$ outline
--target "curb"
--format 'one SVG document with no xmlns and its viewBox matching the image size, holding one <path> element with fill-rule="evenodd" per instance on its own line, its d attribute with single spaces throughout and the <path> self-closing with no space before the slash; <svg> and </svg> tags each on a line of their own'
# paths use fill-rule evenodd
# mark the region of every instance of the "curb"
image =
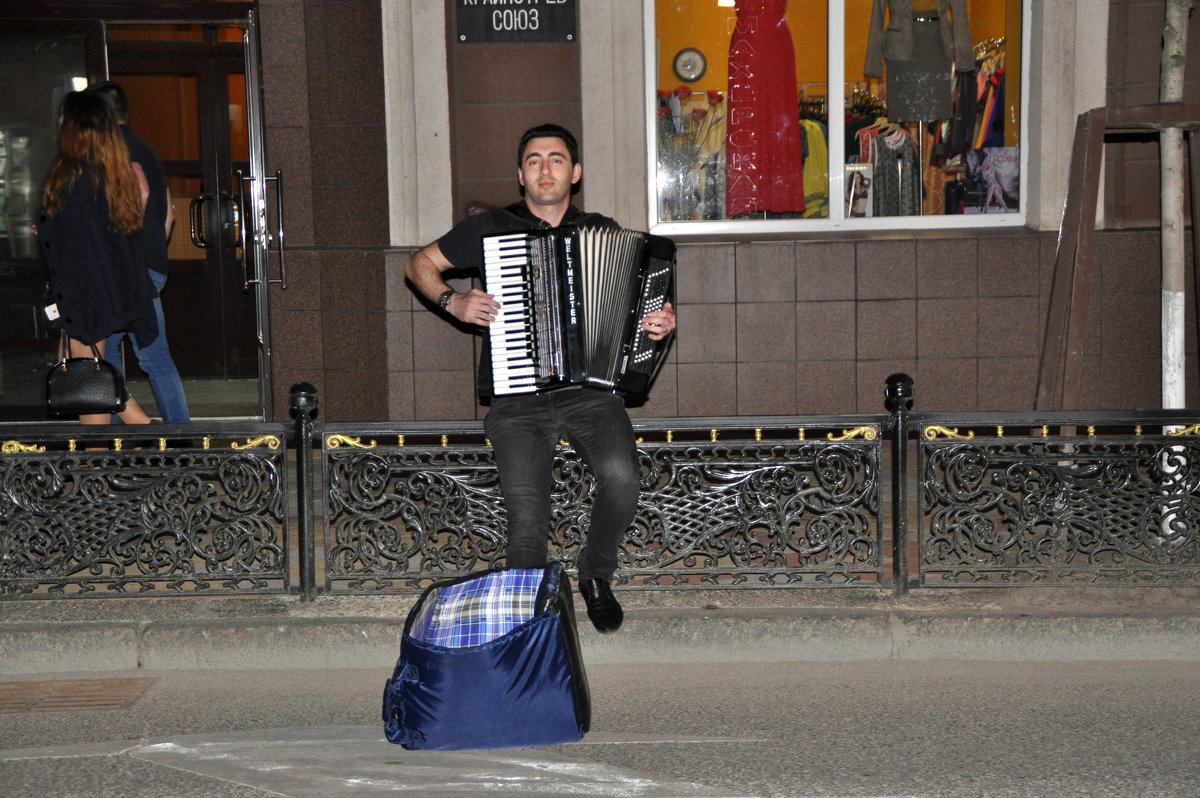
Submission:
<svg viewBox="0 0 1200 798">
<path fill-rule="evenodd" d="M 580 614 L 580 639 L 587 664 L 725 661 L 814 661 L 955 659 L 1005 661 L 1045 661 L 1200 660 L 1200 612 L 1059 614 L 869 610 L 800 610 L 793 608 L 700 610 L 630 609 L 621 632 L 600 636 Z M 0 623 L 0 674 L 150 670 L 253 670 L 355 667 L 391 668 L 397 660 L 404 618 L 253 616 L 131 621 Z"/>
</svg>

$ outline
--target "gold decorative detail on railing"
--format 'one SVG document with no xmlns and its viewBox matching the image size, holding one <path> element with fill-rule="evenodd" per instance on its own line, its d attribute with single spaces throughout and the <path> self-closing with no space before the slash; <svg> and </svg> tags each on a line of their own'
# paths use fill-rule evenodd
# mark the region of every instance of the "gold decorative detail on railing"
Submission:
<svg viewBox="0 0 1200 798">
<path fill-rule="evenodd" d="M 206 436 L 202 440 L 202 445 L 204 450 L 209 450 L 211 445 L 211 441 L 210 437 Z"/>
<path fill-rule="evenodd" d="M 836 435 L 832 432 L 827 434 L 827 438 L 832 441 L 843 441 L 861 437 L 867 440 L 874 440 L 878 435 L 878 431 L 876 427 L 872 426 L 861 426 L 849 430 L 843 429 L 840 436 Z"/>
<path fill-rule="evenodd" d="M 998 425 L 997 428 L 997 437 L 999 438 L 1003 438 L 1004 436 L 1004 427 Z"/>
<path fill-rule="evenodd" d="M 441 437 L 441 446 L 444 448 L 448 446 L 448 435 L 444 434 Z"/>
<path fill-rule="evenodd" d="M 1043 425 L 1041 429 L 1042 434 L 1043 438 L 1048 438 L 1049 434 L 1049 429 L 1047 425 Z"/>
<path fill-rule="evenodd" d="M 264 435 L 257 438 L 249 440 L 243 444 L 236 442 L 231 442 L 231 448 L 236 449 L 249 449 L 264 445 L 273 450 L 278 449 L 281 444 L 280 440 L 277 436 L 271 435 Z"/>
<path fill-rule="evenodd" d="M 798 427 L 798 440 L 803 441 L 805 440 L 805 427 Z"/>
<path fill-rule="evenodd" d="M 10 440 L 4 442 L 0 447 L 0 451 L 6 454 L 11 454 L 23 452 L 32 452 L 41 453 L 46 451 L 45 447 L 37 444 L 23 444 L 17 441 Z"/>
<path fill-rule="evenodd" d="M 673 430 L 666 430 L 666 443 L 673 443 Z"/>
<path fill-rule="evenodd" d="M 714 428 L 710 430 L 710 442 L 716 443 L 718 439 L 718 430 Z"/>
<path fill-rule="evenodd" d="M 405 446 L 405 435 L 399 433 L 398 438 L 398 446 L 403 447 Z"/>
<path fill-rule="evenodd" d="M 68 446 L 68 452 L 74 452 L 77 450 L 76 439 L 69 439 Z"/>
<path fill-rule="evenodd" d="M 1095 429 L 1096 429 L 1094 425 L 1089 425 L 1088 428 L 1088 436 L 1091 437 L 1095 437 Z"/>
<path fill-rule="evenodd" d="M 1139 437 L 1143 434 L 1142 430 L 1142 426 L 1143 425 L 1139 424 L 1135 426 L 1135 435 Z"/>
<path fill-rule="evenodd" d="M 946 437 L 966 440 L 974 438 L 974 431 L 969 432 L 965 435 L 959 433 L 958 428 L 951 429 L 943 426 L 934 425 L 926 427 L 923 434 L 926 439 L 932 440 L 936 439 L 940 434 Z"/>
<path fill-rule="evenodd" d="M 1167 431 L 1168 435 L 1177 437 L 1179 436 L 1200 434 L 1200 424 L 1196 424 L 1189 427 L 1176 429 Z"/>
<path fill-rule="evenodd" d="M 158 438 L 159 448 L 160 451 L 167 449 L 167 442 L 165 438 Z"/>
<path fill-rule="evenodd" d="M 756 442 L 760 442 L 762 439 L 762 432 L 761 428 L 755 428 L 755 438 Z"/>
<path fill-rule="evenodd" d="M 115 451 L 122 451 L 123 442 L 121 438 L 114 438 L 113 442 Z"/>
<path fill-rule="evenodd" d="M 351 437 L 337 434 L 326 437 L 326 446 L 331 449 L 337 448 L 343 444 L 362 449 L 371 449 L 376 446 L 376 442 L 372 439 L 369 444 L 362 443 L 362 439 L 358 437 Z"/>
</svg>

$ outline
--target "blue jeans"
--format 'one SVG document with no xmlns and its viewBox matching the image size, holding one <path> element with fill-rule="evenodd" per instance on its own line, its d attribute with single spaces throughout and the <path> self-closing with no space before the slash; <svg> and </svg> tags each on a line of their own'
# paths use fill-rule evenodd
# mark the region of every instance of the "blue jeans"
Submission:
<svg viewBox="0 0 1200 798">
<path fill-rule="evenodd" d="M 577 559 L 579 580 L 611 577 L 617 566 L 618 547 L 636 514 L 640 482 L 640 469 L 633 430 L 621 397 L 591 389 L 566 389 L 539 395 L 495 397 L 485 421 L 485 431 L 492 444 L 508 518 L 507 565 L 514 568 L 540 568 L 546 564 L 551 511 L 552 471 L 556 445 L 565 437 L 588 466 L 595 481 L 592 511 L 586 544 Z"/>
<path fill-rule="evenodd" d="M 169 424 L 190 422 L 190 415 L 179 374 L 171 356 L 166 338 L 164 317 L 160 297 L 156 295 L 153 302 L 157 318 L 159 334 L 152 343 L 144 348 L 138 346 L 135 336 L 128 335 L 140 368 L 147 374 L 163 422 Z M 120 371 L 122 367 L 120 355 L 120 342 L 128 333 L 120 332 L 108 336 L 104 357 Z M 157 290 L 161 291 L 167 280 L 167 275 L 153 271 L 149 271 L 152 281 Z M 114 416 L 114 423 L 122 423 Z"/>
</svg>

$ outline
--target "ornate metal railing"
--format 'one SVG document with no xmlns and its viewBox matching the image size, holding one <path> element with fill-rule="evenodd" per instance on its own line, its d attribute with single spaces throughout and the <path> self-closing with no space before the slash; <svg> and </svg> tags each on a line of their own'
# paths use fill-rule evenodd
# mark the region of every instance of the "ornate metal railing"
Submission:
<svg viewBox="0 0 1200 798">
<path fill-rule="evenodd" d="M 1142 584 L 1200 585 L 1200 440 L 1195 413 L 1158 412 L 1026 415 L 917 417 L 920 519 L 919 578 L 921 586 L 977 586 Z"/>
<path fill-rule="evenodd" d="M 880 508 L 884 417 L 673 420 L 667 430 L 656 424 L 635 422 L 642 473 L 639 512 L 619 550 L 617 583 L 644 587 L 755 586 L 885 584 L 885 537 Z M 493 566 L 503 560 L 505 515 L 490 449 L 479 425 L 417 425 L 378 427 L 326 425 L 323 429 L 326 589 L 332 592 L 418 588 L 435 578 Z M 570 565 L 586 538 L 592 498 L 592 478 L 565 441 L 556 457 L 550 555 Z"/>
<path fill-rule="evenodd" d="M 1061 585 L 1196 585 L 1200 578 L 1200 412 L 985 414 L 911 414 L 912 380 L 897 374 L 887 385 L 888 415 L 635 421 L 643 477 L 639 512 L 619 551 L 618 584 L 643 589 L 781 587 L 869 587 L 902 593 L 910 587 Z M 505 517 L 492 457 L 480 424 L 318 424 L 315 391 L 303 384 L 292 389 L 294 423 L 87 429 L 73 425 L 0 428 L 0 599 L 114 595 L 351 594 L 416 591 L 435 579 L 502 563 Z M 556 464 L 550 554 L 570 565 L 587 536 L 593 485 L 588 471 L 565 443 Z M 910 569 L 909 526 L 916 530 Z"/>
<path fill-rule="evenodd" d="M 277 425 L 225 425 L 220 433 L 184 442 L 167 437 L 197 434 L 192 427 L 153 427 L 154 438 L 126 428 L 63 426 L 14 427 L 3 430 L 0 463 L 0 597 L 23 598 L 92 595 L 145 595 L 265 593 L 291 591 L 287 558 L 289 549 L 284 428 Z"/>
</svg>

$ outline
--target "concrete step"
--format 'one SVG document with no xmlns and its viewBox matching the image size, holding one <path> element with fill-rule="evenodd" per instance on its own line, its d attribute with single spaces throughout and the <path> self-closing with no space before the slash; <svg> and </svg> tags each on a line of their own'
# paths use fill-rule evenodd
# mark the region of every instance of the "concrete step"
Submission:
<svg viewBox="0 0 1200 798">
<path fill-rule="evenodd" d="M 848 589 L 620 591 L 627 618 L 621 631 L 603 636 L 592 629 L 577 598 L 581 642 L 587 663 L 746 661 L 824 661 L 941 659 L 1039 661 L 1130 660 L 1200 660 L 1200 592 L 1190 588 L 1084 589 L 921 590 L 900 599 L 886 592 Z M 397 658 L 406 615 L 415 595 L 396 597 L 323 596 L 307 603 L 293 597 L 52 599 L 7 601 L 0 604 L 0 674 L 135 670 L 390 667 Z"/>
</svg>

